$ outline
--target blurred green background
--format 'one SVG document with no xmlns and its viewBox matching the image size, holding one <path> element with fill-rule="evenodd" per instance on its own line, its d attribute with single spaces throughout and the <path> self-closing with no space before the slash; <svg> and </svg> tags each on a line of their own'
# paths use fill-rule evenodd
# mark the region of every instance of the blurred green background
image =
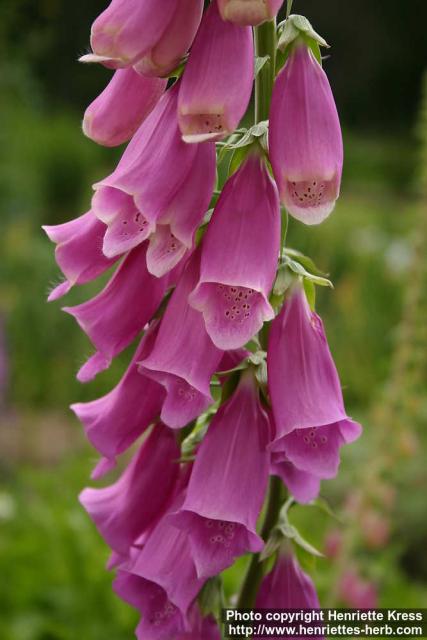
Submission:
<svg viewBox="0 0 427 640">
<path fill-rule="evenodd" d="M 324 495 L 335 510 L 344 515 L 339 522 L 314 507 L 295 508 L 292 516 L 313 544 L 329 551 L 330 558 L 311 566 L 324 603 L 350 604 L 340 581 L 346 571 L 356 571 L 363 583 L 376 590 L 381 606 L 427 606 L 426 402 L 427 222 L 427 188 L 422 181 L 424 166 L 420 132 L 427 129 L 419 124 L 423 72 L 427 67 L 425 31 L 427 4 L 424 0 L 390 0 L 347 2 L 340 0 L 294 0 L 294 12 L 305 14 L 332 46 L 325 61 L 342 118 L 347 151 L 342 196 L 332 217 L 317 229 L 291 222 L 288 242 L 308 254 L 331 276 L 336 289 L 318 291 L 318 303 L 342 379 L 349 413 L 366 425 L 363 438 L 345 452 L 340 477 L 324 485 Z M 88 210 L 92 183 L 107 174 L 121 152 L 99 148 L 80 133 L 80 122 L 84 108 L 97 94 L 109 77 L 108 70 L 76 64 L 77 57 L 88 49 L 90 23 L 105 6 L 103 0 L 0 0 L 0 221 L 0 640 L 119 640 L 132 637 L 137 615 L 110 593 L 111 576 L 103 569 L 108 551 L 75 498 L 86 482 L 95 457 L 84 441 L 80 426 L 67 411 L 69 403 L 94 398 L 113 387 L 130 356 L 128 352 L 94 383 L 82 387 L 75 379 L 75 372 L 92 348 L 71 317 L 60 312 L 60 305 L 45 303 L 48 288 L 59 279 L 51 245 L 39 226 L 63 222 Z M 100 287 L 98 282 L 71 292 L 67 304 L 85 300 Z M 226 575 L 229 592 L 237 580 L 236 570 Z M 340 541 L 338 553 L 332 542 L 335 536 Z"/>
</svg>

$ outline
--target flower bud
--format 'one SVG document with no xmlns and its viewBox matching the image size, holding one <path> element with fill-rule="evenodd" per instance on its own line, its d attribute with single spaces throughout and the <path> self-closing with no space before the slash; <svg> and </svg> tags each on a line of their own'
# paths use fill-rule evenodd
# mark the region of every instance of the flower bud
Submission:
<svg viewBox="0 0 427 640">
<path fill-rule="evenodd" d="M 331 212 L 339 195 L 343 160 L 343 150 L 340 124 L 332 92 L 326 75 L 310 48 L 301 42 L 296 42 L 284 68 L 279 74 L 274 85 L 270 115 L 270 129 L 269 134 L 270 158 L 282 202 L 291 215 L 307 224 L 316 224 L 322 222 Z"/>
</svg>

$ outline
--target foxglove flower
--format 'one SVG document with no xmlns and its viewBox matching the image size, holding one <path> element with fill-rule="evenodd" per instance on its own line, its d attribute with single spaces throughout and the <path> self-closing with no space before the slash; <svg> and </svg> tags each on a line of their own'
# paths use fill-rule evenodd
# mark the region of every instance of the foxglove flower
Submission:
<svg viewBox="0 0 427 640">
<path fill-rule="evenodd" d="M 117 386 L 105 396 L 90 402 L 73 404 L 71 408 L 84 426 L 88 440 L 107 460 L 102 460 L 96 471 L 95 476 L 101 475 L 114 463 L 116 456 L 126 450 L 154 421 L 160 413 L 165 394 L 163 387 L 152 380 L 142 375 L 138 371 L 136 363 L 150 351 L 155 340 L 156 329 L 147 332 L 140 344 L 127 370 Z M 107 461 L 111 461 L 109 466 Z"/>
<path fill-rule="evenodd" d="M 220 197 L 203 241 L 200 277 L 197 287 L 190 297 L 190 304 L 203 313 L 207 331 L 215 344 L 222 349 L 236 349 L 247 343 L 260 328 L 265 320 L 271 320 L 275 314 L 267 298 L 275 277 L 280 244 L 280 213 L 277 191 L 261 158 L 253 153 L 227 182 Z"/>
<path fill-rule="evenodd" d="M 250 27 L 241 27 L 223 21 L 219 14 L 216 0 L 213 0 L 205 13 L 199 30 L 195 39 L 183 77 L 179 95 L 178 110 L 180 128 L 185 142 L 198 142 L 206 140 L 220 140 L 234 131 L 246 111 L 251 95 L 254 76 L 254 60 L 253 37 Z"/>
<path fill-rule="evenodd" d="M 249 25 L 256 26 L 266 21 L 274 20 L 283 3 L 283 0 L 218 0 L 218 5 L 221 16 L 223 20 L 228 20 L 239 25 Z"/>
<path fill-rule="evenodd" d="M 152 431 L 119 479 L 113 485 L 97 489 L 87 487 L 80 495 L 80 501 L 95 523 L 99 531 L 111 548 L 118 554 L 127 555 L 133 542 L 149 529 L 163 512 L 168 502 L 178 476 L 179 468 L 177 461 L 180 457 L 180 451 L 172 431 L 159 424 Z"/>
<path fill-rule="evenodd" d="M 256 533 L 256 523 L 265 495 L 269 469 L 269 457 L 265 449 L 269 430 L 268 418 L 261 406 L 255 381 L 251 372 L 247 372 L 241 379 L 239 386 L 230 400 L 221 406 L 214 418 L 198 451 L 189 483 L 185 500 L 179 512 L 173 517 L 172 522 L 182 529 L 189 536 L 192 553 L 199 577 L 213 576 L 232 564 L 235 558 L 249 551 L 255 552 L 261 550 L 264 541 Z"/>
<path fill-rule="evenodd" d="M 356 609 L 374 609 L 378 607 L 378 593 L 375 584 L 362 578 L 354 567 L 350 567 L 345 572 L 340 581 L 340 596 L 345 604 Z"/>
<path fill-rule="evenodd" d="M 173 633 L 185 632 L 185 618 L 178 608 L 169 599 L 164 589 L 155 583 L 123 570 L 119 570 L 113 584 L 114 591 L 120 598 L 135 608 L 141 613 L 142 618 L 136 630 L 136 636 L 138 640 L 164 640 L 171 638 Z"/>
<path fill-rule="evenodd" d="M 203 0 L 175 0 L 175 6 L 170 10 L 168 23 L 165 27 L 162 35 L 155 44 L 135 65 L 135 69 L 140 73 L 147 76 L 165 76 L 178 66 L 184 55 L 192 44 L 201 20 L 203 9 Z"/>
<path fill-rule="evenodd" d="M 263 609 L 316 609 L 320 607 L 315 587 L 311 579 L 307 574 L 303 572 L 294 556 L 287 552 L 280 552 L 273 570 L 263 579 L 256 601 L 256 607 Z"/>
<path fill-rule="evenodd" d="M 174 266 L 187 250 L 192 247 L 194 232 L 202 221 L 212 195 L 215 179 L 215 149 L 213 144 L 195 145 L 186 145 L 181 139 L 178 127 L 176 112 L 178 83 L 164 95 L 157 106 L 137 132 L 125 152 L 116 170 L 107 178 L 94 186 L 93 211 L 108 227 L 104 239 L 103 250 L 106 256 L 111 257 L 133 248 L 151 236 L 148 263 L 151 272 L 158 276 Z"/>
<path fill-rule="evenodd" d="M 196 604 L 192 605 L 188 613 L 184 617 L 179 610 L 168 598 L 165 591 L 156 584 L 120 569 L 113 585 L 114 590 L 121 598 L 140 611 L 142 618 L 135 633 L 138 640 L 220 640 L 220 635 L 218 627 L 212 617 L 202 617 Z"/>
<path fill-rule="evenodd" d="M 80 59 L 89 62 L 101 62 L 108 67 L 117 68 L 140 64 L 143 73 L 153 75 L 166 75 L 176 66 L 191 44 L 199 25 L 203 7 L 203 0 L 170 0 L 160 3 L 156 0 L 112 0 L 109 6 L 93 23 L 91 31 L 91 45 L 93 53 Z"/>
<path fill-rule="evenodd" d="M 42 227 L 51 241 L 57 244 L 55 255 L 58 264 L 66 279 L 52 290 L 48 298 L 49 302 L 64 296 L 76 284 L 83 284 L 96 278 L 114 264 L 119 256 L 108 258 L 102 253 L 102 240 L 105 233 L 105 225 L 97 219 L 93 213 L 89 211 L 78 218 L 59 225 Z"/>
<path fill-rule="evenodd" d="M 283 456 L 272 453 L 271 473 L 279 477 L 288 489 L 297 502 L 304 503 L 308 503 L 318 497 L 320 490 L 320 478 L 310 472 L 302 471 L 293 465 L 289 460 L 283 459 Z"/>
<path fill-rule="evenodd" d="M 213 401 L 210 391 L 210 382 L 212 374 L 216 371 L 223 356 L 223 352 L 216 348 L 207 334 L 201 314 L 188 305 L 188 295 L 195 285 L 199 275 L 199 250 L 191 259 L 169 302 L 161 323 L 156 341 L 150 354 L 140 362 L 140 371 L 166 387 L 167 396 L 162 408 L 161 419 L 171 428 L 179 428 L 184 426 L 203 412 Z"/>
<path fill-rule="evenodd" d="M 270 148 L 270 158 L 280 194 L 281 200 L 291 215 L 307 224 L 316 224 L 322 222 L 331 212 L 339 195 L 343 160 L 342 139 L 339 120 L 330 86 L 326 75 L 310 49 L 304 44 L 299 44 L 291 53 L 285 66 L 276 79 L 271 103 L 269 140 Z"/>
<path fill-rule="evenodd" d="M 73 307 L 64 307 L 64 311 L 74 316 L 81 328 L 89 336 L 97 351 L 83 366 L 78 373 L 77 378 L 83 382 L 90 380 L 103 370 L 109 367 L 113 358 L 130 344 L 143 329 L 158 307 L 164 295 L 169 278 L 158 279 L 147 272 L 146 257 L 147 243 L 130 252 L 125 258 L 106 287 L 98 295 L 84 303 Z"/>
<path fill-rule="evenodd" d="M 301 285 L 296 286 L 273 322 L 270 329 L 267 360 L 269 389 L 276 431 L 274 441 L 271 447 L 273 451 L 280 451 L 284 448 L 283 439 L 297 429 L 302 435 L 302 443 L 307 444 L 304 439 L 308 437 L 314 455 L 323 456 L 328 450 L 328 461 L 332 453 L 329 449 L 333 442 L 333 451 L 337 450 L 341 436 L 347 440 L 351 431 L 359 433 L 360 426 L 348 419 L 345 410 L 339 378 L 327 342 L 322 322 L 319 316 L 311 310 Z M 286 445 L 287 452 L 295 450 L 298 434 L 294 434 Z M 310 432 L 302 433 L 306 429 L 316 429 L 316 435 L 312 442 Z"/>
<path fill-rule="evenodd" d="M 360 424 L 347 419 L 335 423 L 310 429 L 296 429 L 286 436 L 273 446 L 276 450 L 276 461 L 290 461 L 297 470 L 320 479 L 330 479 L 336 476 L 340 461 L 340 448 L 345 444 L 351 443 L 358 438 L 361 432 Z"/>
<path fill-rule="evenodd" d="M 159 78 L 145 78 L 131 68 L 117 70 L 107 86 L 102 92 L 89 106 L 85 112 L 83 122 L 83 131 L 85 135 L 99 144 L 107 146 L 116 146 L 128 141 L 133 135 L 158 102 L 166 87 L 167 81 Z"/>
<path fill-rule="evenodd" d="M 189 608 L 205 582 L 205 579 L 198 577 L 190 550 L 188 533 L 180 530 L 174 526 L 170 514 L 177 510 L 182 503 L 183 493 L 177 495 L 171 502 L 169 511 L 160 520 L 145 540 L 141 550 L 137 550 L 132 555 L 127 568 L 131 573 L 156 584 L 166 592 L 168 600 L 185 616 L 188 612 Z"/>
</svg>

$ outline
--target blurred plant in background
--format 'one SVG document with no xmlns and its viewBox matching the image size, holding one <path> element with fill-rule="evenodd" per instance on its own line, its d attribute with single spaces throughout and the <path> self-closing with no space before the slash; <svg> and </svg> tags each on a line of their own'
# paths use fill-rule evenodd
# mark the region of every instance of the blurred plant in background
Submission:
<svg viewBox="0 0 427 640">
<path fill-rule="evenodd" d="M 2 219 L 0 277 L 0 566 L 0 638 L 7 640 L 64 640 L 132 637 L 137 616 L 109 593 L 110 578 L 101 565 L 108 551 L 76 500 L 93 463 L 77 423 L 62 410 L 71 400 L 96 398 L 112 387 L 129 359 L 129 354 L 85 388 L 74 380 L 74 374 L 90 351 L 89 342 L 75 330 L 73 319 L 45 304 L 46 282 L 58 280 L 49 242 L 40 231 L 41 222 L 54 224 L 77 216 L 90 195 L 87 186 L 109 172 L 116 162 L 115 152 L 97 147 L 83 137 L 78 129 L 83 107 L 99 92 L 107 75 L 83 69 L 73 62 L 85 49 L 87 24 L 106 5 L 102 0 L 68 3 L 62 0 L 3 0 L 0 7 L 1 103 L 0 215 Z M 299 0 L 298 9 L 309 17 L 347 53 L 340 65 L 333 55 L 329 63 L 344 122 L 353 127 L 344 133 L 347 159 L 342 198 L 330 220 L 314 231 L 295 223 L 290 226 L 288 238 L 334 277 L 335 295 L 322 292 L 317 301 L 331 340 L 331 348 L 344 385 L 350 413 L 366 425 L 364 437 L 346 453 L 340 480 L 328 483 L 326 498 L 335 512 L 343 514 L 340 522 L 321 509 L 318 530 L 313 533 L 296 505 L 291 517 L 308 539 L 336 560 L 316 560 L 322 565 L 316 580 L 324 601 L 343 601 L 342 593 L 378 594 L 379 605 L 421 606 L 427 597 L 425 475 L 426 369 L 426 268 L 427 146 L 424 142 L 422 194 L 414 177 L 418 155 L 410 125 L 416 102 L 421 67 L 426 65 L 422 34 L 408 13 L 414 9 L 397 0 L 387 3 L 387 15 L 382 15 L 377 3 L 361 2 L 345 27 L 336 0 L 319 4 L 311 0 Z M 364 14 L 369 45 L 361 52 L 352 24 Z M 415 47 L 398 46 L 391 34 L 405 24 Z M 70 304 L 77 304 L 92 295 L 90 284 L 70 294 Z M 352 58 L 359 61 L 350 84 L 347 79 Z M 227 572 L 227 587 L 231 593 L 236 576 Z M 426 110 L 420 129 L 427 138 Z M 370 475 L 364 478 L 360 470 L 370 468 Z M 425 3 L 419 2 L 419 12 L 426 11 Z M 406 89 L 397 88 L 396 76 Z"/>
</svg>

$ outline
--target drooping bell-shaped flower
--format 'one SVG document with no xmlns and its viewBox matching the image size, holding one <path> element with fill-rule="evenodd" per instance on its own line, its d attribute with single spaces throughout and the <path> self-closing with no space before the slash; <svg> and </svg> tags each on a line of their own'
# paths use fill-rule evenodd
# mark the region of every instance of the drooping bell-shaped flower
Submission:
<svg viewBox="0 0 427 640">
<path fill-rule="evenodd" d="M 256 26 L 266 21 L 274 20 L 283 3 L 283 0 L 218 0 L 218 5 L 221 16 L 223 20 L 227 20 L 239 25 L 249 25 Z"/>
<path fill-rule="evenodd" d="M 57 244 L 55 255 L 57 263 L 66 279 L 51 291 L 48 300 L 53 301 L 63 296 L 76 284 L 83 284 L 94 279 L 113 265 L 119 256 L 108 258 L 102 253 L 102 240 L 105 233 L 105 225 L 90 211 L 77 218 L 62 224 L 51 226 L 46 225 L 42 227 L 51 241 Z"/>
<path fill-rule="evenodd" d="M 206 580 L 198 577 L 196 571 L 190 548 L 188 533 L 179 529 L 174 525 L 170 514 L 177 510 L 182 503 L 183 495 L 179 494 L 171 502 L 169 511 L 157 524 L 145 540 L 141 550 L 135 551 L 129 563 L 128 570 L 132 573 L 159 586 L 166 592 L 168 600 L 185 615 Z"/>
<path fill-rule="evenodd" d="M 222 20 L 218 10 L 217 1 L 213 0 L 205 13 L 200 27 L 191 50 L 190 56 L 182 80 L 178 104 L 179 124 L 185 142 L 198 142 L 206 140 L 218 140 L 224 138 L 235 130 L 246 111 L 251 95 L 254 76 L 254 53 L 252 32 L 250 27 L 242 27 Z"/>
<path fill-rule="evenodd" d="M 112 485 L 101 488 L 86 488 L 80 495 L 80 501 L 95 523 L 99 531 L 111 548 L 119 554 L 127 555 L 133 542 L 149 529 L 163 512 L 170 498 L 170 494 L 178 477 L 180 452 L 173 432 L 159 423 L 155 427 L 118 480 Z"/>
<path fill-rule="evenodd" d="M 281 200 L 291 215 L 307 224 L 316 224 L 322 222 L 331 212 L 339 195 L 343 160 L 343 150 L 341 130 L 336 107 L 327 76 L 307 45 L 298 43 L 290 55 L 283 69 L 279 74 L 274 86 L 270 114 L 269 142 L 271 163 L 280 194 Z"/>
<path fill-rule="evenodd" d="M 85 135 L 99 144 L 107 146 L 116 146 L 128 141 L 155 106 L 166 88 L 167 81 L 165 79 L 144 77 L 131 68 L 117 70 L 107 86 L 102 92 L 88 107 L 85 112 L 83 122 L 83 131 Z"/>
<path fill-rule="evenodd" d="M 260 329 L 265 320 L 271 320 L 275 315 L 268 298 L 275 277 L 280 245 L 280 212 L 277 191 L 262 159 L 256 154 L 251 154 L 241 167 L 227 182 L 222 192 L 203 240 L 200 279 L 196 288 L 190 297 L 190 304 L 203 313 L 207 331 L 215 344 L 223 350 L 239 348 L 249 341 Z"/>
<path fill-rule="evenodd" d="M 281 440 L 293 431 L 318 428 L 326 428 L 337 423 L 348 421 L 344 406 L 343 398 L 338 374 L 329 349 L 321 319 L 315 312 L 311 311 L 302 286 L 297 284 L 284 304 L 279 314 L 271 324 L 269 339 L 267 360 L 269 389 L 276 432 L 272 450 L 277 451 L 282 449 Z"/>
<path fill-rule="evenodd" d="M 336 476 L 340 461 L 340 448 L 345 444 L 353 442 L 361 435 L 361 425 L 349 419 L 345 419 L 332 424 L 310 429 L 296 429 L 275 444 L 276 450 L 281 452 L 276 455 L 276 460 L 280 459 L 289 461 L 299 471 L 321 479 L 330 479 Z"/>
<path fill-rule="evenodd" d="M 264 500 L 269 470 L 269 457 L 266 450 L 269 426 L 267 415 L 261 406 L 255 380 L 252 371 L 244 372 L 235 394 L 218 410 L 198 451 L 190 479 L 184 503 L 172 520 L 189 537 L 192 555 L 199 576 L 206 577 L 215 575 L 233 563 L 235 558 L 249 551 L 256 552 L 262 548 L 263 542 L 256 532 L 256 523 Z"/>
<path fill-rule="evenodd" d="M 156 584 L 120 569 L 113 584 L 114 591 L 126 602 L 140 611 L 142 618 L 136 630 L 136 636 L 138 640 L 220 640 L 219 629 L 211 616 L 203 618 L 197 605 L 193 603 L 185 617 L 180 611 L 168 598 L 166 592 Z"/>
<path fill-rule="evenodd" d="M 113 0 L 106 10 L 94 21 L 91 31 L 91 46 L 94 53 L 83 57 L 81 61 L 100 62 L 109 67 L 114 68 L 126 67 L 140 63 L 144 75 L 166 75 L 176 66 L 191 44 L 199 24 L 203 7 L 203 0 L 165 0 L 160 3 L 156 0 Z"/>
<path fill-rule="evenodd" d="M 165 76 L 177 67 L 192 44 L 201 20 L 203 9 L 203 0 L 175 0 L 174 5 L 170 10 L 168 22 L 161 36 L 156 43 L 135 65 L 135 69 L 140 73 L 146 76 Z"/>
<path fill-rule="evenodd" d="M 167 396 L 162 408 L 161 419 L 172 428 L 181 428 L 201 414 L 213 401 L 210 390 L 211 377 L 217 369 L 223 354 L 212 342 L 206 331 L 202 315 L 191 307 L 188 302 L 188 296 L 197 282 L 199 275 L 200 252 L 197 251 L 190 260 L 169 302 L 161 322 L 157 338 L 150 354 L 140 361 L 140 371 L 160 383 L 166 388 Z"/>
<path fill-rule="evenodd" d="M 318 598 L 315 587 L 312 580 L 307 574 L 303 572 L 295 557 L 288 552 L 280 551 L 275 565 L 271 572 L 263 579 L 256 601 L 256 607 L 263 609 L 316 609 L 320 607 Z"/>
<path fill-rule="evenodd" d="M 156 330 L 149 330 L 142 340 L 126 372 L 116 387 L 103 397 L 90 402 L 73 404 L 71 408 L 84 426 L 86 435 L 93 446 L 106 458 L 114 463 L 116 456 L 126 450 L 156 419 L 160 413 L 165 394 L 163 387 L 152 380 L 140 374 L 136 363 L 150 352 L 156 336 Z M 96 475 L 101 475 L 103 468 L 109 470 L 104 459 Z"/>
<path fill-rule="evenodd" d="M 78 372 L 77 378 L 83 382 L 90 380 L 103 370 L 109 367 L 113 358 L 129 345 L 142 330 L 158 307 L 164 295 L 168 282 L 167 278 L 156 278 L 149 273 L 146 266 L 147 242 L 132 251 L 127 255 L 107 285 L 98 295 L 84 303 L 73 307 L 64 307 L 64 311 L 74 316 L 81 328 L 89 337 L 97 350 Z"/>
<path fill-rule="evenodd" d="M 103 250 L 106 255 L 111 257 L 135 247 L 150 236 L 150 249 L 147 257 L 150 271 L 159 276 L 174 266 L 192 245 L 195 231 L 202 221 L 210 201 L 215 181 L 215 149 L 213 144 L 187 145 L 181 139 L 176 116 L 178 83 L 161 98 L 159 103 L 139 129 L 127 148 L 116 170 L 108 177 L 94 186 L 93 211 L 108 226 L 104 239 Z"/>
<path fill-rule="evenodd" d="M 308 503 L 318 497 L 320 490 L 320 478 L 306 471 L 302 471 L 293 465 L 290 461 L 285 459 L 282 456 L 272 453 L 271 473 L 279 477 L 297 502 L 304 503 Z"/>
<path fill-rule="evenodd" d="M 142 617 L 136 631 L 137 640 L 165 640 L 172 637 L 173 633 L 185 631 L 185 618 L 178 608 L 169 599 L 165 590 L 154 582 L 140 577 L 125 570 L 119 570 L 113 584 L 114 591 L 120 598 L 138 610 Z"/>
<path fill-rule="evenodd" d="M 378 607 L 378 591 L 375 584 L 362 578 L 356 567 L 349 567 L 344 573 L 340 581 L 339 587 L 340 597 L 344 603 L 352 608 L 359 609 L 374 609 Z"/>
</svg>

